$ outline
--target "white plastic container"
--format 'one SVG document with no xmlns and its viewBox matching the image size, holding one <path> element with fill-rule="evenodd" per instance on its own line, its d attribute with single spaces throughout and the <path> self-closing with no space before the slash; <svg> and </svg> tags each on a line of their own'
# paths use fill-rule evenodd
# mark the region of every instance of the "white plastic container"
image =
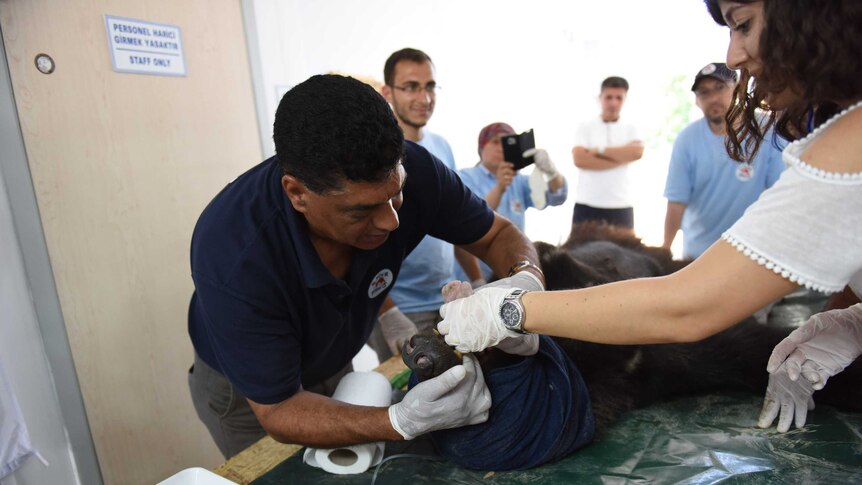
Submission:
<svg viewBox="0 0 862 485">
<path fill-rule="evenodd" d="M 198 467 L 193 467 L 181 471 L 161 482 L 156 485 L 236 485 L 235 483 L 220 476 L 206 469 Z"/>
</svg>

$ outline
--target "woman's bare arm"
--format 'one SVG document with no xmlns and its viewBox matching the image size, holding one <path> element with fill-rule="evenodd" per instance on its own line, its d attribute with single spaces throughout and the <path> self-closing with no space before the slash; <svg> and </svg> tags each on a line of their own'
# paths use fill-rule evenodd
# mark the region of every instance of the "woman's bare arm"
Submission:
<svg viewBox="0 0 862 485">
<path fill-rule="evenodd" d="M 748 258 L 724 241 L 718 241 L 701 256 L 681 271 L 665 277 L 630 280 L 578 290 L 527 293 L 523 298 L 526 316 L 525 329 L 531 332 L 608 344 L 641 344 L 697 341 L 728 328 L 767 304 L 799 287 Z"/>
</svg>

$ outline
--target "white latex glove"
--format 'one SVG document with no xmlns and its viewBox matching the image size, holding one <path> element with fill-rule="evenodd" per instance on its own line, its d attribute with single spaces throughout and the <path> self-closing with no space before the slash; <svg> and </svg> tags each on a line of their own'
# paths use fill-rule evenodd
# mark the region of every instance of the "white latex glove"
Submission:
<svg viewBox="0 0 862 485">
<path fill-rule="evenodd" d="M 536 354 L 539 348 L 539 336 L 535 334 L 517 334 L 517 337 L 506 337 L 495 346 L 501 350 L 510 354 L 528 356 Z M 477 291 L 483 288 L 519 288 L 534 291 L 540 291 L 544 289 L 539 279 L 535 275 L 523 270 L 512 277 L 501 279 L 476 289 Z M 443 292 L 444 302 L 448 303 L 458 299 L 467 297 L 473 294 L 472 283 L 454 281 L 444 285 Z"/>
<path fill-rule="evenodd" d="M 504 352 L 515 355 L 528 356 L 536 354 L 539 348 L 539 335 L 535 334 L 518 334 L 518 336 L 504 338 L 496 347 Z M 478 289 L 487 288 L 518 288 L 530 291 L 543 291 L 544 287 L 538 277 L 529 271 L 525 270 L 515 274 L 511 277 L 503 278 L 488 284 Z"/>
<path fill-rule="evenodd" d="M 784 362 L 791 380 L 797 380 L 801 372 L 816 391 L 822 389 L 829 378 L 841 372 L 862 354 L 862 304 L 857 304 L 848 308 L 829 311 L 814 315 L 803 325 L 792 332 L 774 348 L 767 365 L 767 371 L 772 372 Z"/>
<path fill-rule="evenodd" d="M 516 337 L 506 337 L 495 347 L 507 353 L 515 355 L 528 356 L 534 355 L 538 352 L 540 344 L 539 334 L 522 334 Z"/>
<path fill-rule="evenodd" d="M 470 283 L 470 287 L 471 285 L 472 289 L 476 289 L 483 286 L 487 284 L 487 281 L 483 278 L 478 278 L 474 280 L 473 279 Z"/>
<path fill-rule="evenodd" d="M 448 303 L 460 298 L 464 298 L 473 294 L 473 290 L 472 283 L 464 281 L 450 281 L 442 288 L 441 292 L 443 297 L 444 303 Z"/>
<path fill-rule="evenodd" d="M 499 314 L 500 308 L 504 298 L 512 290 L 505 288 L 484 288 L 477 291 L 471 296 L 455 300 L 442 306 L 439 313 L 443 319 L 437 326 L 439 332 L 443 335 L 447 344 L 453 346 L 462 353 L 479 351 L 498 344 L 506 337 L 517 337 L 521 334 L 508 330 L 503 324 Z"/>
<path fill-rule="evenodd" d="M 533 148 L 525 151 L 522 155 L 525 157 L 533 156 L 535 166 L 549 178 L 554 178 L 558 173 L 558 172 L 554 163 L 550 158 L 546 150 Z"/>
<path fill-rule="evenodd" d="M 540 279 L 534 274 L 531 271 L 523 270 L 510 277 L 502 278 L 487 284 L 476 290 L 480 290 L 486 288 L 505 288 L 509 289 L 518 288 L 530 291 L 543 291 L 544 287 Z"/>
<path fill-rule="evenodd" d="M 789 377 L 786 366 L 782 365 L 774 372 L 770 374 L 764 402 L 758 422 L 758 427 L 767 428 L 771 426 L 776 416 L 780 415 L 777 426 L 777 430 L 782 433 L 788 431 L 793 420 L 797 428 L 804 426 L 806 420 L 807 412 L 815 408 L 812 396 L 814 390 L 809 382 L 804 379 L 794 381 Z"/>
<path fill-rule="evenodd" d="M 463 365 L 454 366 L 439 376 L 420 383 L 408 392 L 401 402 L 390 406 L 388 410 L 390 421 L 394 429 L 407 440 L 432 431 L 481 423 L 486 421 L 491 404 L 491 396 L 484 380 L 481 368 L 473 355 L 463 355 Z"/>
<path fill-rule="evenodd" d="M 400 355 L 404 344 L 414 335 L 418 333 L 418 329 L 412 321 L 397 307 L 393 307 L 377 317 L 378 319 L 384 339 L 393 355 Z"/>
</svg>

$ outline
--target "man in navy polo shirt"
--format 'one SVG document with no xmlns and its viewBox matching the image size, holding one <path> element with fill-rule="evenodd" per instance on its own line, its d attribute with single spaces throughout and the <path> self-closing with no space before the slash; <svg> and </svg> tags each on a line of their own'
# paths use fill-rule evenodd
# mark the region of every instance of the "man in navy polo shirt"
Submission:
<svg viewBox="0 0 862 485">
<path fill-rule="evenodd" d="M 331 447 L 383 440 L 411 439 L 428 431 L 485 422 L 491 400 L 479 366 L 472 356 L 438 377 L 419 384 L 389 409 L 346 405 L 316 393 L 329 394 L 369 336 L 382 303 L 398 275 L 402 260 L 427 234 L 461 246 L 505 275 L 507 267 L 525 269 L 511 277 L 513 283 L 541 285 L 534 248 L 525 236 L 462 185 L 457 175 L 418 145 L 407 143 L 386 101 L 368 85 L 340 76 L 314 76 L 286 93 L 277 110 L 273 134 L 278 155 L 249 170 L 225 187 L 204 210 L 195 228 L 190 254 L 195 290 L 189 310 L 189 331 L 195 350 L 195 363 L 188 377 L 196 410 L 226 458 L 240 451 L 267 433 L 280 441 L 319 447 Z M 531 336 L 526 336 L 526 346 L 535 351 Z M 507 348 L 525 349 L 516 342 Z"/>
</svg>

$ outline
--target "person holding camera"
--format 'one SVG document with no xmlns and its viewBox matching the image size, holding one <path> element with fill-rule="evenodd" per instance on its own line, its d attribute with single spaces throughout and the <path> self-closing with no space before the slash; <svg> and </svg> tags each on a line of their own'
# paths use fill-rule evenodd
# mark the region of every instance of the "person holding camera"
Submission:
<svg viewBox="0 0 862 485">
<path fill-rule="evenodd" d="M 514 223 L 522 232 L 525 227 L 525 213 L 527 208 L 534 207 L 540 210 L 548 206 L 560 206 L 566 201 L 568 194 L 568 185 L 566 179 L 557 169 L 545 149 L 529 150 L 524 155 L 534 157 L 535 168 L 534 175 L 528 176 L 520 173 L 511 162 L 504 159 L 501 138 L 517 133 L 509 124 L 497 122 L 486 126 L 480 131 L 478 139 L 478 151 L 481 159 L 476 165 L 459 172 L 463 183 L 475 193 L 484 198 L 491 208 Z M 493 276 L 493 272 L 485 263 L 480 263 L 483 279 L 488 280 Z M 456 268 L 459 280 L 471 281 L 460 269 Z M 474 286 L 481 286 L 481 281 L 477 282 L 473 281 Z"/>
</svg>

